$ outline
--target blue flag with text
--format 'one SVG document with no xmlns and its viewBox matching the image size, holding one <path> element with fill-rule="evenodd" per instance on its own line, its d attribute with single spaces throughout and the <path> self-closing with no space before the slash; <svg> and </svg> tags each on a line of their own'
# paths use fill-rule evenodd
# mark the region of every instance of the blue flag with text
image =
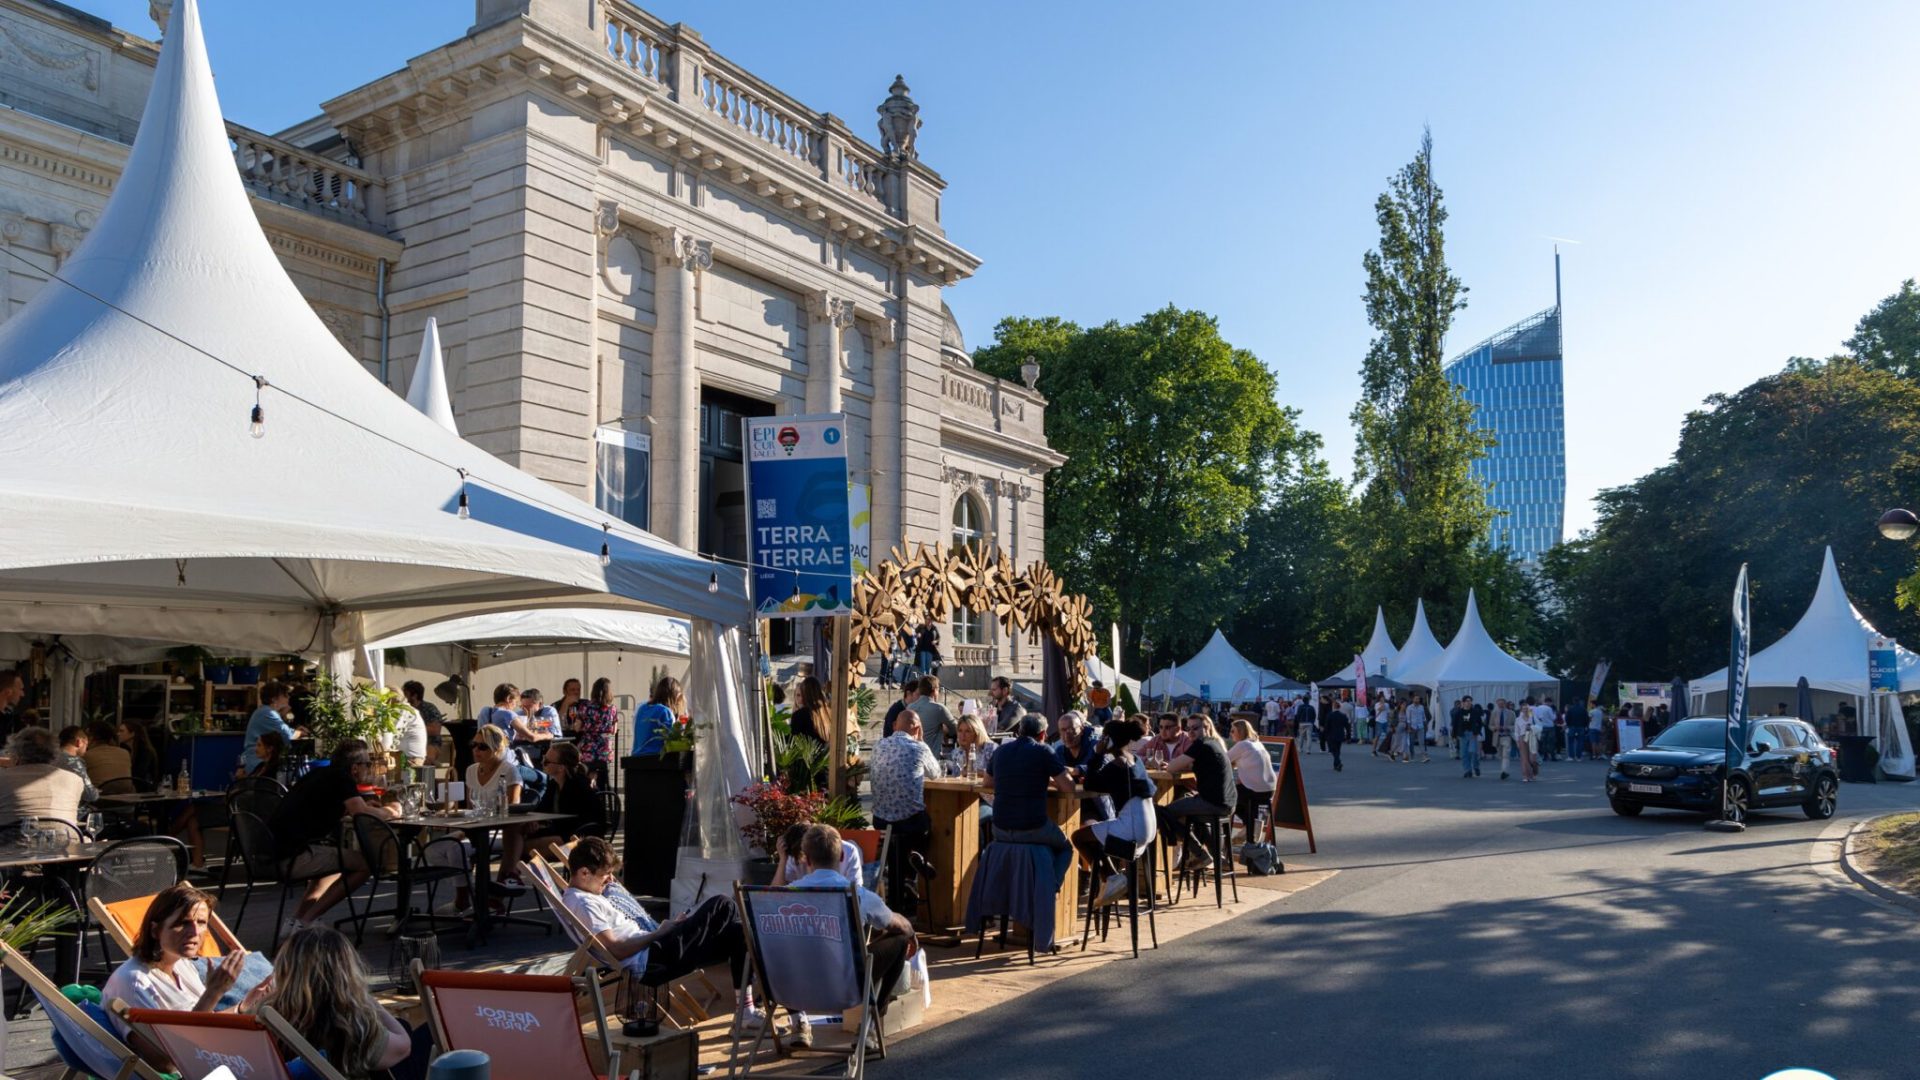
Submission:
<svg viewBox="0 0 1920 1080">
<path fill-rule="evenodd" d="M 1730 771 L 1743 765 L 1748 741 L 1748 687 L 1751 623 L 1747 565 L 1743 563 L 1738 574 L 1732 606 L 1731 658 L 1728 669 L 1726 767 Z"/>
</svg>

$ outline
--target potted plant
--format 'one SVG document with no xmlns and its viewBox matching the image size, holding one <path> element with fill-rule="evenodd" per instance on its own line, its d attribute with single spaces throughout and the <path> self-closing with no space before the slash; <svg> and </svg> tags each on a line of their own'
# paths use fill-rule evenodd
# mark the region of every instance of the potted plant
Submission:
<svg viewBox="0 0 1920 1080">
<path fill-rule="evenodd" d="M 779 838 L 793 825 L 813 822 L 826 802 L 825 797 L 816 791 L 793 792 L 784 778 L 752 785 L 730 799 L 733 803 L 747 808 L 752 813 L 752 821 L 741 827 L 741 834 L 750 846 L 761 852 L 763 856 L 747 860 L 745 875 L 750 884 L 766 884 L 772 880 L 775 868 L 771 853 L 777 849 Z"/>
<path fill-rule="evenodd" d="M 305 723 L 323 747 L 328 749 L 349 738 L 365 739 L 370 745 L 378 745 L 382 738 L 397 730 L 399 719 L 405 706 L 403 698 L 395 691 L 366 684 L 341 682 L 322 672 L 312 679 Z"/>
<path fill-rule="evenodd" d="M 0 890 L 0 941 L 17 950 L 26 950 L 35 942 L 74 921 L 78 916 L 71 907 L 52 900 L 37 903 L 7 890 Z M 4 1074 L 8 1036 L 6 1010 L 0 1008 L 0 1075 Z"/>
<path fill-rule="evenodd" d="M 249 657 L 237 657 L 230 660 L 231 667 L 230 674 L 232 683 L 240 685 L 258 685 L 262 680 L 262 668 Z"/>
</svg>

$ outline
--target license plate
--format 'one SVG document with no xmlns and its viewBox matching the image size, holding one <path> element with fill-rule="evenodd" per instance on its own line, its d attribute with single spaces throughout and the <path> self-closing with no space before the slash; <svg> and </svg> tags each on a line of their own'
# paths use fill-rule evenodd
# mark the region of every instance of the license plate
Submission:
<svg viewBox="0 0 1920 1080">
<path fill-rule="evenodd" d="M 1663 790 L 1662 786 L 1657 784 L 1652 784 L 1630 783 L 1627 790 L 1634 793 L 1657 794 L 1661 794 Z"/>
</svg>

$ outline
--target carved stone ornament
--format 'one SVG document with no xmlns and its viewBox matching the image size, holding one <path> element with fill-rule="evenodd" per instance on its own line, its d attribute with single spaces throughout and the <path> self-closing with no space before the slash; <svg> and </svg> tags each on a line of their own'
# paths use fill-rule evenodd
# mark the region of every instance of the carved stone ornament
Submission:
<svg viewBox="0 0 1920 1080">
<path fill-rule="evenodd" d="M 50 246 L 55 257 L 56 267 L 60 266 L 84 241 L 86 234 L 85 230 L 72 226 L 54 224 L 49 228 Z"/>
<path fill-rule="evenodd" d="M 652 242 L 656 254 L 664 261 L 677 265 L 682 269 L 694 272 L 710 269 L 712 265 L 712 242 L 696 238 L 680 229 L 671 229 L 665 232 L 653 234 Z"/>
<path fill-rule="evenodd" d="M 8 18 L 0 18 L 0 70 L 31 65 L 44 71 L 53 83 L 94 92 L 99 89 L 99 58 L 93 50 L 64 40 Z"/>
<path fill-rule="evenodd" d="M 878 124 L 884 152 L 897 159 L 908 160 L 916 158 L 915 142 L 922 123 L 918 116 L 919 107 L 909 96 L 910 91 L 902 75 L 897 75 L 890 88 L 890 96 L 877 107 L 879 118 Z"/>
<path fill-rule="evenodd" d="M 149 16 L 156 25 L 162 35 L 166 33 L 170 19 L 172 8 L 172 0 L 149 0 Z"/>
<path fill-rule="evenodd" d="M 28 223 L 26 218 L 16 214 L 0 215 L 0 242 L 10 245 L 19 243 L 23 240 Z"/>
<path fill-rule="evenodd" d="M 843 331 L 852 326 L 855 315 L 856 306 L 853 301 L 828 294 L 824 292 L 813 293 L 809 300 L 809 313 L 815 319 L 825 321 Z"/>
<path fill-rule="evenodd" d="M 601 201 L 597 207 L 594 220 L 596 234 L 602 237 L 609 237 L 619 230 L 620 224 L 618 203 L 610 201 Z"/>
<path fill-rule="evenodd" d="M 320 302 L 311 302 L 311 306 L 320 320 L 340 343 L 356 360 L 360 359 L 361 316 L 346 308 Z"/>
</svg>

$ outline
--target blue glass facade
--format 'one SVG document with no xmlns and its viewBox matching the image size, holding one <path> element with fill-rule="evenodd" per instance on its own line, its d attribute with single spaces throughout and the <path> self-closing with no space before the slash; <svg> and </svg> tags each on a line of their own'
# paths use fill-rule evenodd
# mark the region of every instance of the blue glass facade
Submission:
<svg viewBox="0 0 1920 1080">
<path fill-rule="evenodd" d="M 1532 564 L 1562 539 L 1566 488 L 1561 312 L 1558 303 L 1462 353 L 1447 365 L 1446 373 L 1475 407 L 1476 424 L 1492 433 L 1496 442 L 1475 466 L 1475 474 L 1489 485 L 1488 502 L 1501 513 L 1492 523 L 1490 540 L 1495 546 L 1508 548 L 1515 557 Z"/>
</svg>

